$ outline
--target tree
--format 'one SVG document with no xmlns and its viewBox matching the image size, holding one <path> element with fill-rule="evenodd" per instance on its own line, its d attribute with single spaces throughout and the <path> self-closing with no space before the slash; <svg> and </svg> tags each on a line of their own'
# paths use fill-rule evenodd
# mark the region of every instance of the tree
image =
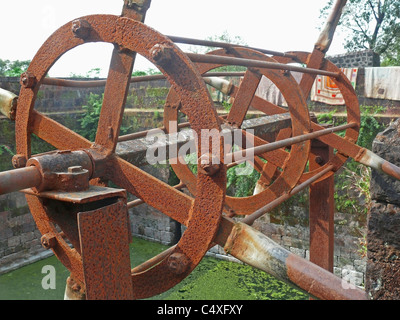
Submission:
<svg viewBox="0 0 400 320">
<path fill-rule="evenodd" d="M 400 45 L 400 0 L 348 0 L 340 21 L 339 26 L 348 31 L 348 35 L 345 41 L 345 48 L 349 51 L 353 51 L 370 49 L 379 54 L 386 64 L 391 63 L 391 64 L 400 65 L 400 57 L 399 53 Z M 334 0 L 329 0 L 328 4 L 321 10 L 321 18 L 326 19 L 334 4 Z"/>
<path fill-rule="evenodd" d="M 0 59 L 0 76 L 5 77 L 19 77 L 22 73 L 26 71 L 31 61 L 29 60 L 22 61 L 18 60 L 13 61 Z"/>
</svg>

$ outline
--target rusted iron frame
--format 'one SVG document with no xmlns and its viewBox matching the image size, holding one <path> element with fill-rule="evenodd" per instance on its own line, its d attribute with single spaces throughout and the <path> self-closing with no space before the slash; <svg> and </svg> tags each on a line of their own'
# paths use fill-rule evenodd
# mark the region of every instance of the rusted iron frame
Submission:
<svg viewBox="0 0 400 320">
<path fill-rule="evenodd" d="M 308 74 L 323 75 L 331 77 L 336 79 L 336 78 L 340 77 L 340 73 L 335 72 L 331 72 L 323 70 L 295 66 L 279 63 L 262 61 L 260 60 L 245 59 L 241 58 L 220 56 L 215 55 L 205 54 L 186 53 L 189 58 L 194 62 L 199 63 L 215 64 L 230 65 L 234 65 L 248 67 L 261 68 L 282 70 L 289 71 L 294 71 Z"/>
<path fill-rule="evenodd" d="M 232 163 L 238 164 L 247 160 L 251 160 L 252 157 L 271 151 L 289 146 L 304 141 L 313 139 L 352 127 L 356 124 L 349 123 L 344 125 L 325 129 L 300 136 L 298 136 L 282 140 L 251 148 L 241 150 L 227 154 L 226 159 L 232 159 Z M 36 174 L 37 169 L 35 170 L 30 167 L 27 167 L 16 170 L 7 171 L 0 173 L 0 177 L 2 176 L 9 181 L 16 181 L 26 174 L 28 177 L 32 177 L 31 179 L 27 179 L 27 182 L 23 184 L 24 188 L 35 187 L 42 182 L 41 175 Z M 21 189 L 12 188 L 11 190 L 16 191 Z M 224 164 L 229 165 L 229 162 Z"/>
<path fill-rule="evenodd" d="M 184 37 L 174 36 L 168 36 L 172 41 L 176 43 L 196 45 L 201 46 L 214 47 L 223 48 L 228 51 L 233 50 L 236 48 L 245 48 L 255 50 L 263 53 L 269 55 L 279 56 L 291 58 L 295 58 L 293 55 L 276 51 L 258 48 L 253 47 L 249 46 L 239 45 L 230 43 L 214 41 L 206 40 L 202 40 Z"/>
<path fill-rule="evenodd" d="M 72 80 L 56 78 L 47 77 L 42 80 L 43 85 L 57 86 L 68 87 L 81 88 L 102 87 L 106 85 L 106 80 L 90 80 L 86 81 L 82 80 Z M 131 77 L 130 83 L 135 83 L 149 81 L 163 80 L 167 78 L 162 74 L 157 74 L 153 75 L 139 76 Z M 244 72 L 210 72 L 203 75 L 203 77 L 240 77 L 244 75 Z"/>
</svg>

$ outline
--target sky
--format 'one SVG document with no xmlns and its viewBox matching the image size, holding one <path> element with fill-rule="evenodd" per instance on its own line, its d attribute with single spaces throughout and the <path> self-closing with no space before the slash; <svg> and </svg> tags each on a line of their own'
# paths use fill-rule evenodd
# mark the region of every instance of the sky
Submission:
<svg viewBox="0 0 400 320">
<path fill-rule="evenodd" d="M 319 19 L 320 11 L 329 0 L 309 0 L 305 1 L 293 0 L 169 0 L 153 0 L 146 16 L 145 23 L 162 34 L 202 39 L 226 33 L 233 37 L 238 36 L 250 46 L 278 51 L 311 51 L 319 35 L 319 27 L 324 26 L 324 21 Z M 109 14 L 120 15 L 124 0 L 70 0 L 66 1 L 48 0 L 19 0 L 17 1 L 4 1 L 2 8 L 3 13 L 0 22 L 1 38 L 0 59 L 17 60 L 31 60 L 40 47 L 53 32 L 63 25 L 79 17 L 91 14 Z M 51 69 L 49 75 L 55 77 L 64 77 L 74 74 L 86 74 L 90 69 L 101 68 L 100 77 L 106 77 L 112 50 L 111 44 L 85 44 L 64 54 Z M 328 55 L 332 55 L 344 53 L 342 34 L 337 32 Z M 135 64 L 134 70 L 145 70 L 155 67 L 143 57 L 139 57 Z"/>
</svg>

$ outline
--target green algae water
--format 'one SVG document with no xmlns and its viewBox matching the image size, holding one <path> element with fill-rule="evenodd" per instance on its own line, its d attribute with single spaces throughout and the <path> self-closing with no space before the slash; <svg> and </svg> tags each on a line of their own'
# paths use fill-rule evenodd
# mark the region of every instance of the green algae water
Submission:
<svg viewBox="0 0 400 320">
<path fill-rule="evenodd" d="M 185 279 L 175 287 L 164 293 L 151 298 L 150 300 L 309 300 L 308 296 L 271 276 L 250 266 L 208 257 L 205 257 L 193 272 Z M 0 300 L 63 300 L 66 280 L 70 272 L 60 263 L 56 257 L 52 257 L 39 261 L 0 276 Z M 138 265 L 168 248 L 157 243 L 134 238 L 130 246 L 132 266 Z M 46 274 L 46 266 L 51 266 L 56 274 L 55 288 L 43 289 L 42 282 Z"/>
</svg>

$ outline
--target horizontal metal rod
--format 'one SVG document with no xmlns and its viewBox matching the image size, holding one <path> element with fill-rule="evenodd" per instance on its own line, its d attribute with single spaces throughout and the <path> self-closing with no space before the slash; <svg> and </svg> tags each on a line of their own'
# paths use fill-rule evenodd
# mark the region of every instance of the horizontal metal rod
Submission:
<svg viewBox="0 0 400 320">
<path fill-rule="evenodd" d="M 220 56 L 208 54 L 204 54 L 186 53 L 189 58 L 194 62 L 199 63 L 219 64 L 226 65 L 233 65 L 258 68 L 273 69 L 292 71 L 303 73 L 307 73 L 312 74 L 330 76 L 328 77 L 336 78 L 340 77 L 340 73 L 335 72 L 331 72 L 317 69 L 307 68 L 286 64 L 270 62 L 260 60 L 246 59 L 241 58 Z"/>
<path fill-rule="evenodd" d="M 248 225 L 252 225 L 256 219 L 261 217 L 275 208 L 291 197 L 300 192 L 321 178 L 327 173 L 334 169 L 334 165 L 329 166 L 306 181 L 295 187 L 290 193 L 286 193 L 272 201 L 266 205 L 247 216 L 241 221 Z"/>
<path fill-rule="evenodd" d="M 25 189 L 40 186 L 42 179 L 42 177 L 38 169 L 34 166 L 27 167 L 21 168 L 2 172 L 0 172 L 0 195 L 22 190 Z"/>
<path fill-rule="evenodd" d="M 73 80 L 47 77 L 43 79 L 42 84 L 45 85 L 68 87 L 84 88 L 99 87 L 105 86 L 107 80 L 87 80 L 89 81 L 81 80 Z M 130 82 L 133 83 L 148 81 L 153 81 L 167 79 L 163 74 L 155 74 L 157 75 L 136 76 L 131 78 Z M 245 74 L 242 72 L 209 72 L 202 75 L 205 77 L 240 77 Z"/>
<path fill-rule="evenodd" d="M 254 156 L 267 152 L 282 148 L 298 143 L 308 140 L 311 140 L 319 137 L 350 128 L 357 126 L 356 122 L 343 125 L 339 126 L 321 130 L 306 134 L 274 142 L 251 148 L 241 150 L 227 154 L 226 159 L 231 159 L 235 162 L 239 163 L 244 161 L 249 160 Z"/>
<path fill-rule="evenodd" d="M 245 48 L 254 50 L 270 55 L 279 56 L 291 58 L 296 58 L 296 56 L 286 53 L 264 49 L 249 46 L 233 44 L 231 43 L 222 42 L 207 40 L 202 40 L 190 38 L 175 36 L 166 36 L 170 38 L 173 42 L 178 43 L 195 45 L 211 47 L 225 48 L 223 49 Z"/>
<path fill-rule="evenodd" d="M 118 138 L 118 142 L 121 142 L 128 141 L 144 137 L 149 134 L 151 134 L 152 131 L 157 130 L 161 130 L 165 132 L 166 128 L 164 126 L 159 128 L 153 129 L 145 130 L 129 134 L 121 136 Z M 190 127 L 190 122 L 185 122 L 177 124 L 177 128 L 180 129 Z M 224 115 L 219 117 L 222 119 L 225 119 L 227 116 L 228 115 Z"/>
</svg>

